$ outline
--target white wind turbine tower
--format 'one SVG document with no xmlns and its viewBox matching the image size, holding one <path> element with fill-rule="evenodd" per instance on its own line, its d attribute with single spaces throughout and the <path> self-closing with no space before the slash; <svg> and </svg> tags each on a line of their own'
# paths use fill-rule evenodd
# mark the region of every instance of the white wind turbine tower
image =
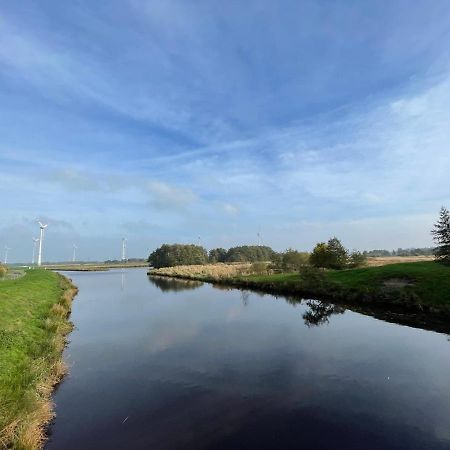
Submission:
<svg viewBox="0 0 450 450">
<path fill-rule="evenodd" d="M 35 261 L 36 244 L 39 240 L 39 238 L 32 238 L 33 242 L 33 244 L 32 259 L 31 264 L 34 265 Z"/>
<path fill-rule="evenodd" d="M 44 236 L 44 231 L 46 227 L 47 229 L 48 224 L 42 224 L 39 220 L 38 223 L 40 227 L 40 236 L 39 243 L 38 262 L 38 266 L 41 266 L 42 260 L 42 247 Z"/>
<path fill-rule="evenodd" d="M 125 261 L 126 259 L 126 244 L 127 240 L 126 238 L 122 238 L 122 261 Z"/>
<path fill-rule="evenodd" d="M 75 262 L 76 260 L 76 251 L 78 247 L 77 248 L 76 244 L 73 244 L 73 249 L 72 262 Z"/>
<path fill-rule="evenodd" d="M 8 252 L 10 249 L 9 247 L 5 246 L 5 250 L 4 263 L 6 266 L 8 257 Z"/>
</svg>

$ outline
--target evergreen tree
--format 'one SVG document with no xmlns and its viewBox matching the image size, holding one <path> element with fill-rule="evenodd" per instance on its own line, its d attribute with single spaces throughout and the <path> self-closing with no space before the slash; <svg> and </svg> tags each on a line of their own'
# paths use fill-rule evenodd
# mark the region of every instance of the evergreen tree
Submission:
<svg viewBox="0 0 450 450">
<path fill-rule="evenodd" d="M 437 261 L 446 264 L 450 264 L 450 214 L 447 208 L 442 207 L 440 211 L 440 215 L 438 221 L 434 224 L 434 228 L 431 232 L 433 236 L 434 241 L 436 242 L 437 246 L 434 251 L 435 257 Z"/>
<path fill-rule="evenodd" d="M 329 267 L 333 269 L 343 269 L 347 264 L 348 256 L 348 252 L 338 239 L 335 237 L 328 240 L 327 244 L 329 253 L 330 254 Z"/>
</svg>

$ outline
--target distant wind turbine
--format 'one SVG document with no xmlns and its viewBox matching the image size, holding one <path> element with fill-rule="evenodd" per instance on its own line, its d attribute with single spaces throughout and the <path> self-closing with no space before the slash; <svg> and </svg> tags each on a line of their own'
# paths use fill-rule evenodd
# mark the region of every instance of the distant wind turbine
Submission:
<svg viewBox="0 0 450 450">
<path fill-rule="evenodd" d="M 122 238 L 122 261 L 125 261 L 126 259 L 126 244 L 127 240 L 126 238 Z"/>
<path fill-rule="evenodd" d="M 37 221 L 40 227 L 40 236 L 39 243 L 38 262 L 38 266 L 41 266 L 42 260 L 42 248 L 44 236 L 44 231 L 48 226 L 48 224 L 42 224 L 39 220 Z"/>
<path fill-rule="evenodd" d="M 34 265 L 35 261 L 36 244 L 39 240 L 39 238 L 32 238 L 33 242 L 33 244 L 32 259 L 31 264 Z"/>
<path fill-rule="evenodd" d="M 5 251 L 4 262 L 5 266 L 7 263 L 8 255 L 8 251 L 11 250 L 9 247 L 5 246 Z"/>
<path fill-rule="evenodd" d="M 73 244 L 73 249 L 72 262 L 75 262 L 76 260 L 76 251 L 78 247 L 77 248 L 76 244 Z"/>
</svg>

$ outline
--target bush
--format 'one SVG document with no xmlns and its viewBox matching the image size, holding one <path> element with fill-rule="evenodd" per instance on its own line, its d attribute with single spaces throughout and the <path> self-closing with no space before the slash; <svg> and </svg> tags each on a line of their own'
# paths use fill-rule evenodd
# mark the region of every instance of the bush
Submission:
<svg viewBox="0 0 450 450">
<path fill-rule="evenodd" d="M 253 262 L 251 266 L 251 272 L 254 274 L 258 274 L 258 275 L 267 273 L 268 266 L 267 263 L 263 262 Z"/>
<path fill-rule="evenodd" d="M 367 257 L 365 253 L 362 253 L 358 251 L 353 251 L 350 255 L 348 265 L 349 263 L 349 267 L 354 268 L 362 267 L 367 265 Z"/>
<path fill-rule="evenodd" d="M 7 271 L 7 267 L 1 264 L 0 265 L 0 278 L 4 277 L 6 275 Z"/>
<path fill-rule="evenodd" d="M 237 247 L 233 247 L 228 250 L 226 256 L 226 262 L 246 262 L 267 261 L 271 261 L 276 253 L 274 250 L 267 246 L 239 246 Z"/>
<path fill-rule="evenodd" d="M 309 253 L 305 252 L 300 252 L 292 249 L 288 249 L 282 254 L 281 259 L 282 269 L 286 271 L 293 271 L 298 270 L 309 263 Z"/>
</svg>

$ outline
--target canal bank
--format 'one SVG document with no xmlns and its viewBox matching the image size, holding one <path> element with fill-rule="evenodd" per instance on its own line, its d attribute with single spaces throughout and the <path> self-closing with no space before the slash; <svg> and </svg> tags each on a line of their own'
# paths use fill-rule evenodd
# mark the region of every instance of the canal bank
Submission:
<svg viewBox="0 0 450 450">
<path fill-rule="evenodd" d="M 161 276 L 206 282 L 226 287 L 257 291 L 275 295 L 290 296 L 298 299 L 305 298 L 313 298 L 338 304 L 356 311 L 369 314 L 383 319 L 442 332 L 450 332 L 450 267 L 432 262 L 394 264 L 378 267 L 371 267 L 338 271 L 327 271 L 306 267 L 296 273 L 254 274 L 217 276 L 212 274 L 219 271 L 213 265 L 195 266 L 179 266 L 149 270 L 148 276 Z"/>
<path fill-rule="evenodd" d="M 63 350 L 66 344 L 66 335 L 73 329 L 69 317 L 72 300 L 78 291 L 68 278 L 50 271 L 36 269 L 27 271 L 23 277 L 13 280 L 5 280 L 0 283 L 0 447 L 29 450 L 41 448 L 45 439 L 46 428 L 54 416 L 51 394 L 66 372 L 66 366 L 62 359 Z"/>
</svg>

